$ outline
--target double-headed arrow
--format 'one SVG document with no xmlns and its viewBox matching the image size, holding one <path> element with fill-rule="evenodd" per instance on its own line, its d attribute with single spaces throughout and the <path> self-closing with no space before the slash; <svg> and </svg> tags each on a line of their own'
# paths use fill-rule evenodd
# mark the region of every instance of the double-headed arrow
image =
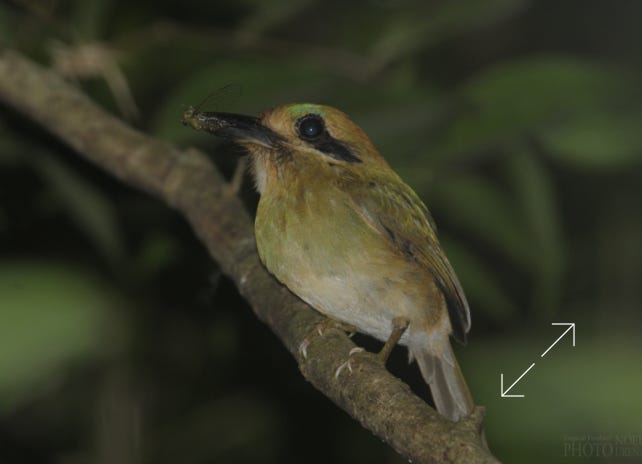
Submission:
<svg viewBox="0 0 642 464">
<path fill-rule="evenodd" d="M 500 375 L 500 391 L 501 397 L 506 398 L 514 398 L 519 397 L 523 398 L 525 396 L 522 394 L 508 394 L 511 389 L 535 366 L 535 363 L 532 363 L 508 388 L 504 389 L 504 375 L 502 372 Z M 545 351 L 539 357 L 543 357 L 570 331 L 572 331 L 572 346 L 575 347 L 575 323 L 552 323 L 552 325 L 556 325 L 569 326 Z"/>
</svg>

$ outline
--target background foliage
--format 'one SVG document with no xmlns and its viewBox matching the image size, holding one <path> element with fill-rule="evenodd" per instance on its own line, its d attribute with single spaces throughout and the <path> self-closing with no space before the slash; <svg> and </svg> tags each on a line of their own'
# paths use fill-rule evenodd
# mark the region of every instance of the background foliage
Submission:
<svg viewBox="0 0 642 464">
<path fill-rule="evenodd" d="M 640 302 L 642 217 L 640 213 L 642 141 L 642 39 L 639 26 L 642 3 L 632 0 L 608 4 L 599 0 L 317 1 L 313 0 L 221 1 L 16 0 L 0 4 L 0 41 L 58 69 L 100 103 L 144 131 L 182 146 L 195 145 L 205 149 L 224 172 L 231 176 L 239 149 L 179 125 L 181 110 L 215 92 L 205 108 L 252 113 L 288 101 L 311 101 L 338 106 L 363 127 L 390 162 L 425 200 L 440 226 L 440 235 L 473 307 L 473 328 L 468 346 L 457 353 L 478 403 L 488 406 L 487 435 L 496 454 L 506 462 L 612 462 L 591 448 L 573 457 L 564 445 L 584 436 L 632 437 L 632 450 L 642 456 Z M 252 462 L 403 462 L 396 455 L 305 383 L 289 355 L 257 320 L 178 216 L 161 204 L 118 183 L 76 157 L 69 149 L 6 107 L 0 116 L 0 462 L 74 463 L 79 462 L 159 463 Z M 499 399 L 499 372 L 514 379 L 537 359 L 537 367 L 516 387 L 525 399 Z M 538 356 L 560 333 L 550 322 L 577 322 L 577 348 L 565 339 L 542 360 Z M 391 369 L 428 398 L 415 366 L 407 367 L 399 349 Z M 248 181 L 243 193 L 250 209 L 257 203 Z M 359 341 L 376 350 L 377 344 L 362 337 Z"/>
</svg>

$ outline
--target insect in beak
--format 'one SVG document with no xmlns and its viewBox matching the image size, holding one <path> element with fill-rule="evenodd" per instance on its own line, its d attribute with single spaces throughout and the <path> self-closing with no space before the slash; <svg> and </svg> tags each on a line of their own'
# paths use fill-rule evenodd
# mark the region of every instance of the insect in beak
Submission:
<svg viewBox="0 0 642 464">
<path fill-rule="evenodd" d="M 182 121 L 183 125 L 192 127 L 193 129 L 210 132 L 220 137 L 231 139 L 240 142 L 249 142 L 271 147 L 284 140 L 281 136 L 269 128 L 261 124 L 260 119 L 256 117 L 224 112 L 201 112 L 191 106 L 183 113 Z"/>
</svg>

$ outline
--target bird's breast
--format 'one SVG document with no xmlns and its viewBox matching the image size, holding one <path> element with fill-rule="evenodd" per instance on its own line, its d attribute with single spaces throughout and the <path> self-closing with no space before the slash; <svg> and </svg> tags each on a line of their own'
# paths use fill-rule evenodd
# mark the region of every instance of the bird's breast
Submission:
<svg viewBox="0 0 642 464">
<path fill-rule="evenodd" d="M 445 314 L 443 300 L 432 279 L 424 270 L 393 253 L 387 240 L 374 232 L 350 206 L 340 193 L 318 196 L 307 190 L 261 195 L 255 225 L 257 245 L 262 262 L 271 273 L 294 293 L 323 314 L 352 325 L 361 331 L 382 340 L 390 335 L 392 318 L 402 316 L 411 320 L 411 328 L 429 331 L 432 326 L 442 325 Z M 434 310 L 430 310 L 431 299 L 435 300 Z"/>
</svg>

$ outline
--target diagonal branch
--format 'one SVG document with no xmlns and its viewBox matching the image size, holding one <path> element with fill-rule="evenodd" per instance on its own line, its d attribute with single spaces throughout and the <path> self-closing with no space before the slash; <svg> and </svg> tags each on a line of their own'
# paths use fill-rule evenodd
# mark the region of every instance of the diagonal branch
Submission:
<svg viewBox="0 0 642 464">
<path fill-rule="evenodd" d="M 239 199 L 230 194 L 221 175 L 202 153 L 192 149 L 182 150 L 138 132 L 98 107 L 77 89 L 52 72 L 32 62 L 13 51 L 0 49 L 0 101 L 24 114 L 74 148 L 77 153 L 127 184 L 137 187 L 159 198 L 185 216 L 200 239 L 226 275 L 233 279 L 240 292 L 251 305 L 256 315 L 272 329 L 296 359 L 303 374 L 316 388 L 400 453 L 416 463 L 493 463 L 498 461 L 486 450 L 481 433 L 482 409 L 478 407 L 471 416 L 455 424 L 443 418 L 410 391 L 407 385 L 391 375 L 370 357 L 360 358 L 352 373 L 335 379 L 334 373 L 354 344 L 340 331 L 330 331 L 323 338 L 314 338 L 304 359 L 297 348 L 322 317 L 273 279 L 261 265 L 255 249 L 252 222 Z"/>
</svg>

